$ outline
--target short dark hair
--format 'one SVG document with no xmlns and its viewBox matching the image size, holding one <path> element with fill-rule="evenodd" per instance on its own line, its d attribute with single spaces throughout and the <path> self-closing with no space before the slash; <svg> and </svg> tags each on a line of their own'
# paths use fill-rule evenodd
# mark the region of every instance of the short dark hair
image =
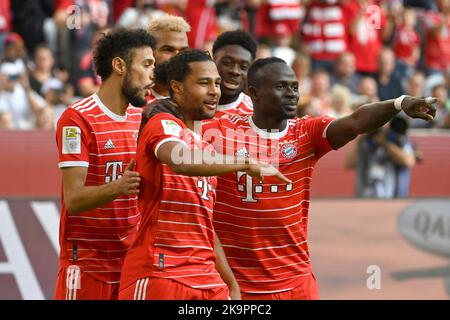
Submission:
<svg viewBox="0 0 450 320">
<path fill-rule="evenodd" d="M 248 71 L 248 86 L 256 86 L 258 85 L 257 76 L 258 71 L 264 67 L 271 64 L 277 63 L 281 63 L 287 65 L 287 63 L 282 59 L 275 57 L 271 57 L 267 58 L 259 59 L 254 62 L 253 62 Z"/>
<path fill-rule="evenodd" d="M 221 34 L 214 42 L 212 50 L 213 54 L 218 50 L 223 47 L 229 45 L 238 45 L 249 51 L 254 60 L 256 56 L 257 44 L 253 37 L 248 33 L 244 31 L 240 30 L 234 31 L 228 31 Z"/>
<path fill-rule="evenodd" d="M 142 29 L 126 30 L 128 29 L 116 29 L 106 34 L 97 42 L 94 54 L 94 66 L 97 73 L 104 82 L 112 73 L 112 61 L 115 57 L 119 57 L 125 60 L 128 65 L 132 62 L 132 50 L 148 46 L 155 50 L 156 44 L 155 38 Z"/>
<path fill-rule="evenodd" d="M 170 86 L 170 81 L 174 80 L 182 82 L 192 71 L 191 66 L 190 68 L 189 63 L 193 62 L 208 61 L 214 62 L 213 61 L 210 55 L 207 51 L 193 49 L 189 49 L 181 52 L 167 61 L 156 66 L 155 69 L 155 74 L 156 82 L 167 87 L 171 96 L 173 94 L 172 90 Z"/>
</svg>

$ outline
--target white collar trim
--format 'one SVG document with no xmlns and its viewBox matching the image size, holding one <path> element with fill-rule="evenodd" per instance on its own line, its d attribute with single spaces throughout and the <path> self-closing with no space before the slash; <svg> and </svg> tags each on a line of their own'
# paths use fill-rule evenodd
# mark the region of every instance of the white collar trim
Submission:
<svg viewBox="0 0 450 320">
<path fill-rule="evenodd" d="M 248 119 L 250 125 L 253 130 L 259 135 L 265 138 L 272 139 L 279 139 L 283 137 L 287 134 L 290 120 L 287 120 L 286 126 L 282 131 L 276 132 L 269 132 L 265 129 L 261 129 L 257 127 L 255 123 L 253 121 L 252 116 L 249 116 Z"/>
<path fill-rule="evenodd" d="M 227 104 L 219 105 L 217 107 L 217 111 L 225 111 L 236 108 L 243 100 L 245 96 L 246 95 L 242 92 L 241 92 L 237 99 L 233 102 Z"/>
<path fill-rule="evenodd" d="M 102 111 L 108 116 L 112 119 L 116 121 L 123 122 L 127 120 L 127 113 L 124 115 L 119 115 L 113 112 L 105 105 L 103 103 L 95 92 L 92 96 L 94 100 Z"/>
<path fill-rule="evenodd" d="M 165 98 L 169 98 L 169 96 L 165 96 L 161 95 L 158 93 L 152 88 L 151 91 L 153 96 L 158 100 L 165 99 Z"/>
</svg>

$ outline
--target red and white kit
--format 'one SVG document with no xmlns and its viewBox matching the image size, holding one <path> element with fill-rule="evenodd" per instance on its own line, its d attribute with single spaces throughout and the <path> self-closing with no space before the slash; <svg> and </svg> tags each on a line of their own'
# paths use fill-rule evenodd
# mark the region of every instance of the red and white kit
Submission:
<svg viewBox="0 0 450 320">
<path fill-rule="evenodd" d="M 273 177 L 265 177 L 262 183 L 243 172 L 218 177 L 217 200 L 214 209 L 214 226 L 225 251 L 229 263 L 240 285 L 241 291 L 248 294 L 255 293 L 277 293 L 294 289 L 303 285 L 307 286 L 304 291 L 312 290 L 311 281 L 315 282 L 311 269 L 311 264 L 307 240 L 307 227 L 310 198 L 310 186 L 312 174 L 317 160 L 332 149 L 326 137 L 326 129 L 333 119 L 328 117 L 312 118 L 306 117 L 287 120 L 286 129 L 281 132 L 266 132 L 256 127 L 250 116 L 230 116 L 202 126 L 203 137 L 206 141 L 210 141 L 218 152 L 236 156 L 246 156 L 264 161 L 269 161 L 293 182 L 288 185 L 281 183 Z M 310 292 L 309 296 L 314 297 L 317 292 Z"/>
<path fill-rule="evenodd" d="M 82 298 L 81 292 L 89 291 L 81 279 L 86 275 L 98 280 L 99 286 L 104 283 L 118 286 L 122 265 L 127 249 L 133 240 L 140 221 L 140 214 L 137 207 L 137 195 L 122 196 L 101 207 L 75 215 L 69 215 L 62 197 L 61 204 L 60 242 L 61 249 L 59 261 L 60 265 L 56 295 L 57 299 L 69 299 Z M 84 167 L 88 169 L 85 186 L 100 186 L 119 178 L 136 153 L 136 141 L 141 119 L 141 109 L 129 106 L 126 115 L 122 116 L 113 113 L 102 103 L 97 95 L 93 95 L 78 101 L 67 108 L 58 122 L 57 131 L 57 143 L 59 151 L 59 168 L 74 167 Z M 107 297 L 97 297 L 103 300 Z"/>
<path fill-rule="evenodd" d="M 120 299 L 194 299 L 199 290 L 219 291 L 219 295 L 199 295 L 204 298 L 228 299 L 228 290 L 215 267 L 214 240 L 215 235 L 212 220 L 213 208 L 216 196 L 216 177 L 194 177 L 177 174 L 167 165 L 161 162 L 156 155 L 161 145 L 170 141 L 177 141 L 195 149 L 212 149 L 212 146 L 200 140 L 200 136 L 187 128 L 181 120 L 171 114 L 163 112 L 151 117 L 140 134 L 137 153 L 137 168 L 141 176 L 141 182 L 139 198 L 139 207 L 142 213 L 142 222 L 135 241 L 127 254 L 122 273 L 120 292 Z M 168 287 L 174 287 L 172 291 L 164 290 Z"/>
</svg>

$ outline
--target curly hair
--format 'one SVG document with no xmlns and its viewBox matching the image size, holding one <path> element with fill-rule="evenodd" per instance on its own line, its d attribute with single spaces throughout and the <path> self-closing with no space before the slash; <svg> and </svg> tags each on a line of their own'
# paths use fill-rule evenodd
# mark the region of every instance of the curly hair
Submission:
<svg viewBox="0 0 450 320">
<path fill-rule="evenodd" d="M 257 47 L 257 43 L 250 34 L 244 31 L 240 30 L 235 31 L 228 31 L 221 34 L 214 42 L 212 50 L 213 54 L 218 50 L 223 47 L 229 45 L 238 45 L 249 51 L 254 60 L 256 56 Z"/>
<path fill-rule="evenodd" d="M 151 34 L 155 36 L 157 32 L 164 31 L 184 32 L 186 33 L 191 31 L 190 25 L 186 22 L 184 18 L 168 14 L 165 14 L 161 16 L 151 20 L 146 30 Z"/>
<path fill-rule="evenodd" d="M 97 41 L 94 53 L 94 68 L 103 81 L 107 79 L 112 73 L 112 60 L 117 57 L 124 59 L 129 66 L 133 57 L 133 50 L 139 48 L 146 47 L 150 47 L 155 50 L 156 42 L 155 38 L 142 29 L 126 30 L 128 29 L 117 29 L 106 34 Z"/>
</svg>

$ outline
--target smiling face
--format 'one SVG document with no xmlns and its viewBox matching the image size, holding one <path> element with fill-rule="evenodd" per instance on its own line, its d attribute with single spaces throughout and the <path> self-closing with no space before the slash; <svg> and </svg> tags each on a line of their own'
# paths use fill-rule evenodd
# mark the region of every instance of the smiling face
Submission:
<svg viewBox="0 0 450 320">
<path fill-rule="evenodd" d="M 214 117 L 221 93 L 220 88 L 221 79 L 216 66 L 213 61 L 198 61 L 189 63 L 191 71 L 181 83 L 173 79 L 171 84 L 174 91 L 174 96 L 175 100 L 179 106 L 181 111 L 187 120 L 197 120 L 210 119 Z"/>
<path fill-rule="evenodd" d="M 289 66 L 283 63 L 272 63 L 261 68 L 258 72 L 258 78 L 257 85 L 249 87 L 254 103 L 254 108 L 255 112 L 280 121 L 296 117 L 297 104 L 299 99 L 299 84 L 295 74 Z"/>
<path fill-rule="evenodd" d="M 252 61 L 252 57 L 250 52 L 244 48 L 238 45 L 227 45 L 217 50 L 214 54 L 214 60 L 217 66 L 219 73 L 222 78 L 221 89 L 222 94 L 220 103 L 225 104 L 235 101 L 240 94 L 245 90 L 247 79 L 247 73 Z"/>
<path fill-rule="evenodd" d="M 167 61 L 171 58 L 176 55 L 180 52 L 188 48 L 188 40 L 186 32 L 166 31 L 160 31 L 154 33 L 155 37 L 157 41 L 157 46 L 154 53 L 156 62 L 154 63 L 157 65 Z"/>
<path fill-rule="evenodd" d="M 133 50 L 132 59 L 128 66 L 122 86 L 122 94 L 128 99 L 129 103 L 135 106 L 141 106 L 146 104 L 146 97 L 148 94 L 150 89 L 153 85 L 153 79 L 154 61 L 153 50 L 149 47 L 144 47 Z"/>
</svg>

